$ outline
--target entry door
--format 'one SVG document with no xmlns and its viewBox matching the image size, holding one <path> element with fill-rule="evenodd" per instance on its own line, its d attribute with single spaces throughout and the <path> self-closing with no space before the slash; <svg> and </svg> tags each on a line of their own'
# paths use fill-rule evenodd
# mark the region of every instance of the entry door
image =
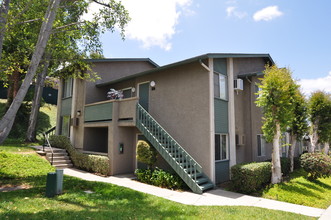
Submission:
<svg viewBox="0 0 331 220">
<path fill-rule="evenodd" d="M 149 101 L 149 82 L 145 83 L 139 84 L 139 104 L 147 111 L 148 111 Z"/>
</svg>

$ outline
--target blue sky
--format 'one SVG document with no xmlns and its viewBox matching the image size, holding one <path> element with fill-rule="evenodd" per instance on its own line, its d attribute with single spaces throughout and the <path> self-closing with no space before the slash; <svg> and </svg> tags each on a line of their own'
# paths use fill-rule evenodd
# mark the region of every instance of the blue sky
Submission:
<svg viewBox="0 0 331 220">
<path fill-rule="evenodd" d="M 323 89 L 331 93 L 331 0 L 325 0 L 228 0 L 223 1 L 219 0 L 121 0 L 129 11 L 132 21 L 127 28 L 125 41 L 122 41 L 118 33 L 106 33 L 102 38 L 104 45 L 104 54 L 106 58 L 129 57 L 148 57 L 160 65 L 163 65 L 211 52 L 218 53 L 269 53 L 277 64 L 281 67 L 289 67 L 293 72 L 293 77 L 299 80 L 305 92 L 309 94 L 312 90 Z"/>
</svg>

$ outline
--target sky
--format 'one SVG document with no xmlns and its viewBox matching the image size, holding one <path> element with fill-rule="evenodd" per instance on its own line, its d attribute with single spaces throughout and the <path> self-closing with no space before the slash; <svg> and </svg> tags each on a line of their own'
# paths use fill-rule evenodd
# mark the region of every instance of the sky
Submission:
<svg viewBox="0 0 331 220">
<path fill-rule="evenodd" d="M 122 0 L 122 4 L 126 7 L 132 20 L 126 27 L 126 36 L 123 42 L 118 32 L 112 33 L 107 33 L 102 36 L 105 58 L 149 58 L 161 66 L 207 53 L 269 53 L 279 67 L 289 67 L 293 73 L 293 78 L 299 81 L 306 96 L 311 92 L 319 89 L 331 93 L 331 0 L 325 0 L 210 0 Z"/>
</svg>

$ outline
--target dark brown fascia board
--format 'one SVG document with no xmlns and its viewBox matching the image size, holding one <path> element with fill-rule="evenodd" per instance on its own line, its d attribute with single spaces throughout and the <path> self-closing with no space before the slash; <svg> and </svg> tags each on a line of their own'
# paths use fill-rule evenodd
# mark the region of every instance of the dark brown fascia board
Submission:
<svg viewBox="0 0 331 220">
<path fill-rule="evenodd" d="M 235 53 L 209 53 L 202 55 L 198 56 L 181 61 L 162 66 L 157 68 L 142 72 L 128 76 L 115 80 L 108 82 L 107 82 L 96 84 L 97 87 L 101 87 L 105 86 L 119 82 L 141 76 L 164 70 L 186 64 L 209 58 L 246 58 L 261 57 L 265 58 L 274 65 L 274 62 L 269 54 L 255 54 Z"/>
</svg>

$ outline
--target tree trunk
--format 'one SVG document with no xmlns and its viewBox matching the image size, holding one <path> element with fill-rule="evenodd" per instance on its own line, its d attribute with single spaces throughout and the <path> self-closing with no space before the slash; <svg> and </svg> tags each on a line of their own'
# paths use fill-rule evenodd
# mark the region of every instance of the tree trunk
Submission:
<svg viewBox="0 0 331 220">
<path fill-rule="evenodd" d="M 318 141 L 318 125 L 317 127 L 318 122 L 316 121 L 315 121 L 312 126 L 313 129 L 312 134 L 310 137 L 311 143 L 310 148 L 308 150 L 309 154 L 310 153 L 316 152 L 315 151 Z"/>
<path fill-rule="evenodd" d="M 9 83 L 7 95 L 7 106 L 9 107 L 11 104 L 13 100 L 16 96 L 20 87 L 21 75 L 21 74 L 18 70 L 19 67 L 17 65 L 16 68 L 12 73 L 10 76 L 9 81 Z"/>
<path fill-rule="evenodd" d="M 324 152 L 327 156 L 328 155 L 329 149 L 329 143 L 327 143 L 329 142 L 325 143 L 324 148 Z"/>
<path fill-rule="evenodd" d="M 273 184 L 280 183 L 282 179 L 281 167 L 280 158 L 280 135 L 281 137 L 280 124 L 278 123 L 276 123 L 276 133 L 273 140 L 273 144 L 272 161 L 272 172 L 271 183 Z"/>
<path fill-rule="evenodd" d="M 21 105 L 24 98 L 34 77 L 42 56 L 45 50 L 51 32 L 57 9 L 61 0 L 50 0 L 45 16 L 44 20 L 41 27 L 37 43 L 35 47 L 35 50 L 32 56 L 30 64 L 27 73 L 23 82 L 15 98 L 6 113 L 3 117 L 0 122 L 0 145 L 6 139 L 12 127 L 16 114 L 18 110 Z"/>
<path fill-rule="evenodd" d="M 293 172 L 294 168 L 294 154 L 297 141 L 297 136 L 293 134 L 291 137 L 291 144 L 289 146 L 288 153 L 290 161 L 290 172 Z"/>
<path fill-rule="evenodd" d="M 3 40 L 5 35 L 7 19 L 9 8 L 10 0 L 3 0 L 1 5 L 0 8 L 0 61 L 2 56 Z"/>
<path fill-rule="evenodd" d="M 44 64 L 43 71 L 38 74 L 36 83 L 35 87 L 34 96 L 32 102 L 32 107 L 30 116 L 29 120 L 29 124 L 27 132 L 26 141 L 29 142 L 35 142 L 36 140 L 36 132 L 38 115 L 39 113 L 41 100 L 46 77 L 49 65 L 49 60 L 50 58 L 48 54 L 46 58 Z"/>
</svg>

